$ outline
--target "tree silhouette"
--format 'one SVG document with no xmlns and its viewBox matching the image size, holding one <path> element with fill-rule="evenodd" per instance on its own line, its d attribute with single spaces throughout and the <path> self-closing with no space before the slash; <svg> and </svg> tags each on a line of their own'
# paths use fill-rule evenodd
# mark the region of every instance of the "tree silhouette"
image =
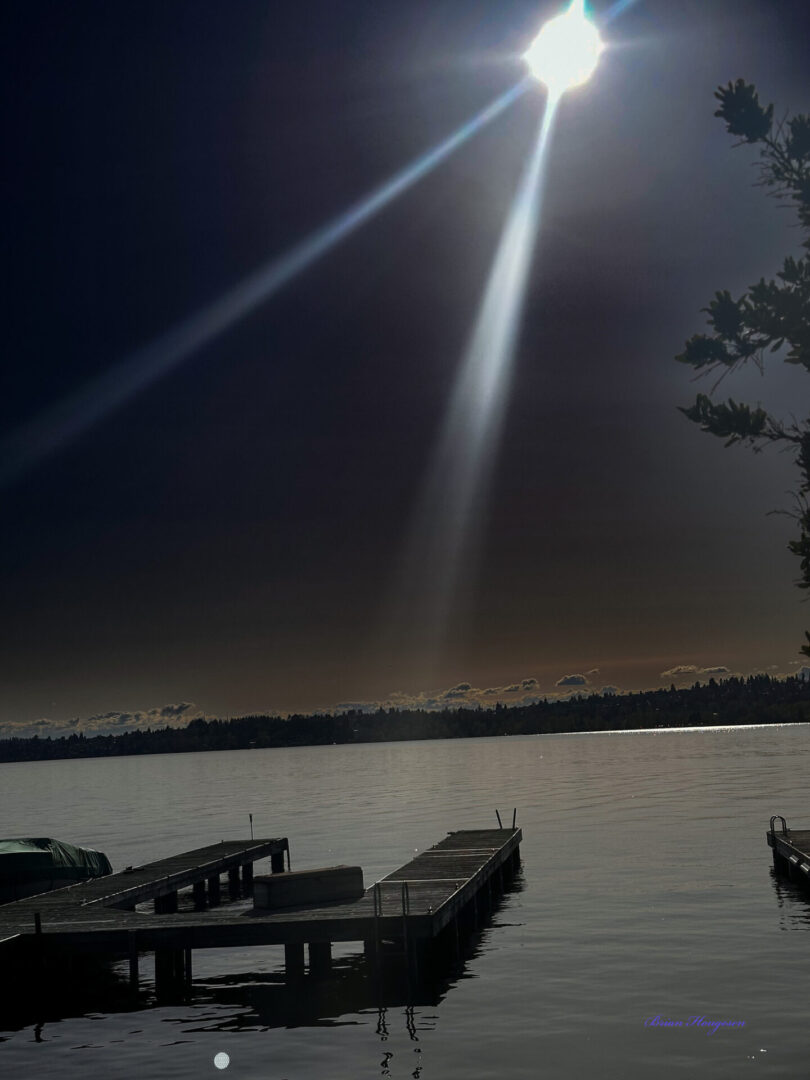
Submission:
<svg viewBox="0 0 810 1080">
<path fill-rule="evenodd" d="M 763 371 L 766 354 L 779 353 L 785 362 L 800 365 L 810 372 L 810 257 L 786 257 L 774 281 L 761 279 L 735 300 L 728 291 L 718 291 L 705 310 L 712 333 L 691 336 L 677 360 L 701 372 L 721 372 L 711 394 L 726 374 L 751 360 Z M 800 246 L 810 253 L 810 116 L 798 115 L 774 125 L 774 105 L 761 106 L 756 88 L 740 79 L 714 93 L 721 105 L 715 114 L 725 121 L 729 133 L 740 137 L 739 145 L 756 144 L 759 148 L 759 184 L 790 207 L 796 214 L 804 236 Z M 801 589 L 810 589 L 810 418 L 785 424 L 762 409 L 730 400 L 724 403 L 713 403 L 710 395 L 698 394 L 694 405 L 680 410 L 703 430 L 725 439 L 725 446 L 744 441 L 757 452 L 770 443 L 783 443 L 793 450 L 800 477 L 793 516 L 799 524 L 799 534 L 787 547 L 800 558 L 801 576 L 797 583 Z M 810 632 L 806 632 L 807 642 L 800 651 L 810 657 Z"/>
</svg>

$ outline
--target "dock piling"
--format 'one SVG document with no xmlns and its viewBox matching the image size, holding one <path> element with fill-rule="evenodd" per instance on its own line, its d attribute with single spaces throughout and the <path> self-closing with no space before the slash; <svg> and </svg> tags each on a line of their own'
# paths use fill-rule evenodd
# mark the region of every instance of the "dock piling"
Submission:
<svg viewBox="0 0 810 1080">
<path fill-rule="evenodd" d="M 311 975 L 319 976 L 328 974 L 331 969 L 331 942 L 310 942 L 308 946 L 309 956 L 309 967 Z"/>
<path fill-rule="evenodd" d="M 219 874 L 211 875 L 207 880 L 208 902 L 210 907 L 215 907 L 220 905 L 221 898 L 220 887 L 220 878 Z"/>
<path fill-rule="evenodd" d="M 136 934 L 136 931 L 128 931 L 128 938 L 129 968 L 129 982 L 130 988 L 133 993 L 137 993 L 139 988 L 139 959 Z"/>
<path fill-rule="evenodd" d="M 251 895 L 253 890 L 253 862 L 248 863 L 244 863 L 241 868 L 242 872 L 242 886 L 243 894 L 247 896 Z"/>
<path fill-rule="evenodd" d="M 285 974 L 288 982 L 300 979 L 304 975 L 305 969 L 305 962 L 304 943 L 285 943 Z"/>
<path fill-rule="evenodd" d="M 177 890 L 155 897 L 154 902 L 154 912 L 157 914 L 175 914 L 178 910 L 178 895 Z"/>
</svg>

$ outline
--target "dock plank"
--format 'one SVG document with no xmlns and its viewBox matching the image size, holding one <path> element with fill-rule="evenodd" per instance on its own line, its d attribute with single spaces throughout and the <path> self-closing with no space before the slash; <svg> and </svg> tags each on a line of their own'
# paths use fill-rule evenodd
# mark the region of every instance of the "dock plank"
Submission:
<svg viewBox="0 0 810 1080">
<path fill-rule="evenodd" d="M 269 911 L 229 907 L 161 914 L 122 910 L 112 905 L 134 896 L 156 897 L 205 876 L 213 867 L 222 869 L 287 849 L 287 839 L 227 843 L 200 849 L 108 877 L 0 907 L 0 939 L 17 935 L 33 939 L 33 913 L 40 912 L 43 938 L 56 944 L 88 951 L 124 953 L 135 944 L 139 951 L 173 948 L 212 948 L 400 938 L 424 939 L 436 937 L 513 860 L 522 838 L 521 829 L 456 831 L 412 859 L 352 900 Z M 408 914 L 403 913 L 403 890 L 407 888 Z M 137 875 L 134 887 L 128 880 Z"/>
</svg>

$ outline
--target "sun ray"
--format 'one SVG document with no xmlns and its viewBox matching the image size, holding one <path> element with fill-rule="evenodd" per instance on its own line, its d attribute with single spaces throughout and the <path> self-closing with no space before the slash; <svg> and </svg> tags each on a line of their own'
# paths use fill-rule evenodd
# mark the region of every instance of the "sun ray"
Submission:
<svg viewBox="0 0 810 1080">
<path fill-rule="evenodd" d="M 183 321 L 157 339 L 116 364 L 8 436 L 0 445 L 0 487 L 13 482 L 33 465 L 73 440 L 178 366 L 182 362 L 247 316 L 284 286 L 448 158 L 457 149 L 509 107 L 526 91 L 528 83 L 523 80 L 457 129 L 454 133 L 282 256 L 268 262 L 203 309 Z"/>
<path fill-rule="evenodd" d="M 475 549 L 477 509 L 485 494 L 498 444 L 508 397 L 513 361 L 540 212 L 543 170 L 559 99 L 549 96 L 533 150 L 525 168 L 503 230 L 430 467 L 413 519 L 386 619 L 389 631 L 385 639 L 403 641 L 414 656 L 414 677 L 429 680 L 451 623 L 460 582 L 468 576 Z"/>
<path fill-rule="evenodd" d="M 538 136 L 511 206 L 482 299 L 471 338 L 459 372 L 438 443 L 412 520 L 388 610 L 383 638 L 389 651 L 405 647 L 410 654 L 414 679 L 428 681 L 437 669 L 452 627 L 459 619 L 461 594 L 469 591 L 483 503 L 496 454 L 508 396 L 515 351 L 541 207 L 543 169 L 560 100 L 567 91 L 589 80 L 604 48 L 596 28 L 587 17 L 585 0 L 572 0 L 564 12 L 544 25 L 523 57 L 532 75 L 547 86 L 547 101 Z"/>
</svg>

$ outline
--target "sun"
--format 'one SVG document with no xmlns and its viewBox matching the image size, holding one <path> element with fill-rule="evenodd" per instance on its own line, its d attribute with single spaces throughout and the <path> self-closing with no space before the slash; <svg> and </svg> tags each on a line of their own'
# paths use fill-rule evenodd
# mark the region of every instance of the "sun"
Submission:
<svg viewBox="0 0 810 1080">
<path fill-rule="evenodd" d="M 585 14 L 584 0 L 573 0 L 567 10 L 544 25 L 523 57 L 532 75 L 544 83 L 553 96 L 560 96 L 566 91 L 587 81 L 593 74 L 604 46 L 597 29 Z"/>
</svg>

